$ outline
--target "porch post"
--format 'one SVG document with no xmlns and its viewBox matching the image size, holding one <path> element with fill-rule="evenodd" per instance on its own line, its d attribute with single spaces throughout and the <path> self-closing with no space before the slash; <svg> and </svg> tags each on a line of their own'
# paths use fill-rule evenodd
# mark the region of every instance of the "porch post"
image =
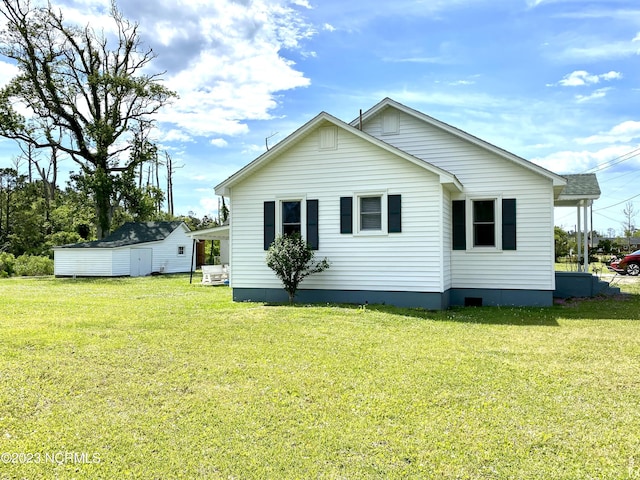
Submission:
<svg viewBox="0 0 640 480">
<path fill-rule="evenodd" d="M 581 271 L 581 267 L 582 265 L 580 261 L 580 257 L 582 249 L 581 234 L 581 227 L 582 229 L 581 223 L 580 208 L 580 204 L 578 201 L 577 208 L 577 221 L 576 236 L 577 246 L 576 250 L 577 258 L 577 271 Z"/>
<path fill-rule="evenodd" d="M 588 239 L 589 231 L 588 233 L 589 228 L 588 219 L 588 201 L 584 200 L 583 203 L 584 212 L 583 210 L 584 220 L 584 271 L 586 274 L 589 270 L 589 244 Z"/>
</svg>

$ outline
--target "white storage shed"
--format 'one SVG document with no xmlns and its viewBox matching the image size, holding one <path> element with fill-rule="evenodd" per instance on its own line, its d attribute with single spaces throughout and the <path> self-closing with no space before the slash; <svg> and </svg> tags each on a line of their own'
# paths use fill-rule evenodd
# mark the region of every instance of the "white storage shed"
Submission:
<svg viewBox="0 0 640 480">
<path fill-rule="evenodd" d="M 191 231 L 183 221 L 162 221 L 160 222 L 131 222 L 127 223 L 102 240 L 65 245 L 54 248 L 54 274 L 58 277 L 97 277 L 142 276 L 158 273 L 185 273 L 191 271 L 194 260 L 192 239 L 186 235 Z"/>
</svg>

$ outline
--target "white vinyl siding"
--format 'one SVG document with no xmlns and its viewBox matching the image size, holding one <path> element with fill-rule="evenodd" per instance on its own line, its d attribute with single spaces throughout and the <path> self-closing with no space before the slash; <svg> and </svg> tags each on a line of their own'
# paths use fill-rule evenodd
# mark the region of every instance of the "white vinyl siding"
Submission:
<svg viewBox="0 0 640 480">
<path fill-rule="evenodd" d="M 263 201 L 272 201 L 304 191 L 307 198 L 318 199 L 320 249 L 314 253 L 317 259 L 328 258 L 332 266 L 328 270 L 305 279 L 300 288 L 435 292 L 443 292 L 441 269 L 443 258 L 440 228 L 441 220 L 442 189 L 437 176 L 342 129 L 337 129 L 337 149 L 325 151 L 318 149 L 318 131 L 313 132 L 249 177 L 233 186 L 231 193 L 232 277 L 233 288 L 281 288 L 280 282 L 265 264 L 262 233 Z M 402 195 L 402 232 L 394 235 L 340 234 L 340 197 L 357 196 L 360 192 L 383 192 Z"/>
<path fill-rule="evenodd" d="M 517 249 L 513 251 L 499 251 L 495 249 L 477 249 L 451 252 L 451 286 L 455 288 L 554 289 L 553 196 L 551 180 L 533 171 L 429 124 L 416 117 L 400 112 L 399 135 L 384 135 L 382 113 L 363 124 L 364 131 L 455 175 L 464 187 L 464 194 L 453 195 L 453 200 L 469 198 L 517 198 Z M 445 250 L 451 247 L 450 232 L 445 231 Z M 445 228 L 451 229 L 450 213 L 443 210 L 446 219 Z"/>
<path fill-rule="evenodd" d="M 109 249 L 64 248 L 64 249 L 54 249 L 54 274 L 57 276 L 113 276 L 113 251 Z"/>
<path fill-rule="evenodd" d="M 162 242 L 151 242 L 140 246 L 153 249 L 152 262 L 152 270 L 155 272 L 168 273 L 180 273 L 189 272 L 192 259 L 193 242 L 191 238 L 187 237 L 183 227 L 179 227 L 168 236 Z M 184 247 L 184 254 L 180 255 L 178 247 Z"/>
</svg>

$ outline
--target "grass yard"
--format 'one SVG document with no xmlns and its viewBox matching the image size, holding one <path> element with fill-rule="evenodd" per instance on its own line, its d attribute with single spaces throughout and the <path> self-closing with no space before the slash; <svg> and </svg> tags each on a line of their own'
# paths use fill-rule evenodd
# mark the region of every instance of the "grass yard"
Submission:
<svg viewBox="0 0 640 480">
<path fill-rule="evenodd" d="M 231 302 L 229 288 L 189 285 L 187 275 L 130 279 L 79 280 L 46 278 L 0 280 L 0 479 L 44 478 L 165 479 L 184 478 L 293 479 L 322 478 L 547 479 L 611 479 L 640 478 L 640 287 L 640 283 L 622 285 L 631 294 L 628 298 L 571 302 L 545 309 L 474 308 L 435 312 L 385 307 L 327 306 L 276 306 Z"/>
</svg>

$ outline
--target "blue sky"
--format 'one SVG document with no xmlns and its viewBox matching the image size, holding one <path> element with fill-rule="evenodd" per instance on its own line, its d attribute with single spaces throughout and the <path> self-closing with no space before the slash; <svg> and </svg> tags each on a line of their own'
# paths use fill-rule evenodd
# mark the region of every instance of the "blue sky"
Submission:
<svg viewBox="0 0 640 480">
<path fill-rule="evenodd" d="M 180 167 L 173 178 L 176 214 L 215 215 L 218 204 L 212 187 L 265 151 L 265 137 L 273 145 L 323 110 L 348 122 L 387 96 L 561 174 L 596 172 L 603 194 L 594 207 L 594 228 L 605 234 L 611 229 L 620 235 L 625 202 L 632 201 L 638 214 L 634 222 L 640 227 L 640 154 L 640 54 L 640 4 L 634 0 L 428 0 L 424 1 L 248 0 L 128 0 L 119 6 L 127 17 L 140 23 L 143 40 L 159 54 L 153 68 L 165 71 L 166 84 L 178 92 L 181 98 L 159 116 L 155 138 Z M 107 0 L 56 0 L 70 21 L 104 27 Z M 18 151 L 10 141 L 0 139 L 0 166 L 8 166 Z M 556 224 L 570 230 L 576 223 L 576 211 L 563 209 L 556 212 Z M 16 72 L 0 57 L 0 85 Z M 75 169 L 68 159 L 63 168 Z"/>
</svg>

